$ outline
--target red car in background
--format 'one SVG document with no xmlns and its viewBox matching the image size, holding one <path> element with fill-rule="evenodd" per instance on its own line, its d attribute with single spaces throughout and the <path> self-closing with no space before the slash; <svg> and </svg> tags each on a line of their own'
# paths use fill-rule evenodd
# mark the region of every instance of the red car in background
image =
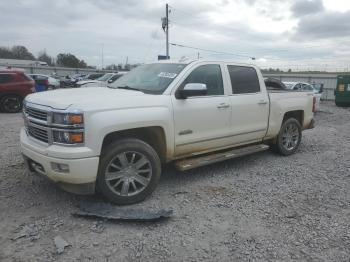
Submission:
<svg viewBox="0 0 350 262">
<path fill-rule="evenodd" d="M 22 103 L 24 98 L 29 94 L 35 92 L 35 84 L 33 80 L 22 71 L 10 70 L 0 70 L 0 110 L 9 113 L 13 113 L 20 112 L 22 108 Z"/>
</svg>

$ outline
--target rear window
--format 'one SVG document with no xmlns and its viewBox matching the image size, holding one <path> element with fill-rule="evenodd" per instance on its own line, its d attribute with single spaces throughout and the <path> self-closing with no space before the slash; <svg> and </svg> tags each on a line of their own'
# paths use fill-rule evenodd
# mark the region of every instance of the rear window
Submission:
<svg viewBox="0 0 350 262">
<path fill-rule="evenodd" d="M 233 94 L 237 94 L 254 93 L 260 92 L 260 87 L 258 77 L 255 69 L 251 67 L 239 66 L 228 65 L 228 69 L 231 81 L 232 88 Z"/>
<path fill-rule="evenodd" d="M 2 84 L 11 82 L 11 81 L 13 78 L 14 77 L 10 74 L 0 74 L 0 84 Z"/>
<path fill-rule="evenodd" d="M 29 75 L 25 74 L 23 74 L 23 78 L 26 80 L 31 81 L 33 80 Z"/>
</svg>

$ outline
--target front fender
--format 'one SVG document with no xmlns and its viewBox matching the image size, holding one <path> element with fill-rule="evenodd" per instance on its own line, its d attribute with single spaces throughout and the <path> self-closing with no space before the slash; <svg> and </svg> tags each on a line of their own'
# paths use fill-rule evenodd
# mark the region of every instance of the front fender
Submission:
<svg viewBox="0 0 350 262">
<path fill-rule="evenodd" d="M 94 151 L 96 155 L 100 155 L 104 138 L 110 133 L 120 131 L 137 128 L 157 126 L 161 127 L 164 131 L 167 147 L 167 154 L 173 154 L 174 150 L 174 137 L 172 115 L 170 109 L 166 107 L 158 106 L 160 107 L 150 107 L 130 108 L 96 112 L 92 112 L 86 116 L 86 127 L 85 140 L 88 147 Z"/>
</svg>

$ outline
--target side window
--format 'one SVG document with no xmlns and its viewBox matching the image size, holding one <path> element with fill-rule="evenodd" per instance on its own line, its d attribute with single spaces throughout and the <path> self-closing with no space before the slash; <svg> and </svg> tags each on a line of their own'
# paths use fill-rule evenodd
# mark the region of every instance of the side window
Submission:
<svg viewBox="0 0 350 262">
<path fill-rule="evenodd" d="M 198 67 L 192 71 L 182 84 L 181 87 L 182 89 L 186 84 L 191 83 L 197 83 L 206 84 L 207 88 L 207 95 L 223 95 L 224 93 L 223 83 L 221 70 L 219 65 L 211 64 L 207 64 L 209 65 L 203 65 Z"/>
<path fill-rule="evenodd" d="M 12 78 L 13 77 L 9 74 L 0 74 L 0 84 L 3 84 L 11 82 Z"/>
<path fill-rule="evenodd" d="M 303 91 L 304 90 L 310 91 L 313 90 L 312 86 L 307 84 L 303 84 L 302 87 Z"/>
<path fill-rule="evenodd" d="M 231 81 L 232 88 L 233 94 L 237 94 L 254 93 L 260 92 L 260 86 L 257 74 L 255 69 L 251 67 L 250 67 L 227 65 Z"/>
<path fill-rule="evenodd" d="M 301 90 L 301 84 L 296 84 L 293 88 L 293 90 Z"/>
</svg>

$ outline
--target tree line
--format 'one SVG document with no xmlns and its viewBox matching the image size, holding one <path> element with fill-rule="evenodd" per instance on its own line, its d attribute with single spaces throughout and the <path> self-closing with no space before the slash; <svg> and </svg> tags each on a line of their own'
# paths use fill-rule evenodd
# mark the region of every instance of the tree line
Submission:
<svg viewBox="0 0 350 262">
<path fill-rule="evenodd" d="M 81 60 L 74 55 L 69 53 L 60 53 L 55 57 L 48 55 L 45 50 L 39 52 L 38 56 L 36 57 L 24 46 L 17 45 L 19 46 L 13 46 L 9 48 L 7 47 L 0 47 L 0 58 L 5 59 L 33 60 L 42 61 L 40 62 L 45 62 L 50 66 L 56 66 L 76 68 L 94 68 L 88 65 L 84 60 Z"/>
</svg>

